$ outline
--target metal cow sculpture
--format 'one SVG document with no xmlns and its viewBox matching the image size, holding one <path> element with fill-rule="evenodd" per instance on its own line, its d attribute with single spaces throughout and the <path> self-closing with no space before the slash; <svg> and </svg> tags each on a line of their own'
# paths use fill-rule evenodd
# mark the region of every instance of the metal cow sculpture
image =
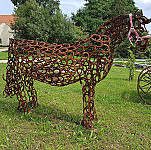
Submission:
<svg viewBox="0 0 151 150">
<path fill-rule="evenodd" d="M 16 39 L 12 39 L 10 42 L 8 54 L 8 60 L 6 78 L 6 85 L 3 93 L 7 96 L 12 96 L 16 94 L 19 102 L 18 110 L 23 111 L 28 111 L 29 104 L 34 107 L 38 105 L 37 98 L 37 93 L 33 85 L 35 80 L 37 80 L 49 84 L 53 86 L 63 86 L 71 84 L 80 81 L 82 86 L 83 100 L 83 112 L 84 116 L 81 124 L 87 128 L 93 128 L 93 121 L 97 120 L 97 116 L 94 104 L 95 85 L 106 77 L 111 67 L 113 62 L 114 54 L 116 47 L 118 47 L 121 42 L 125 40 L 126 36 L 132 43 L 133 41 L 136 43 L 136 47 L 143 51 L 146 49 L 149 42 L 148 36 L 142 38 L 142 34 L 147 33 L 145 26 L 145 24 L 149 24 L 151 20 L 146 18 L 140 11 L 136 11 L 133 16 L 129 15 L 120 15 L 106 22 L 98 28 L 96 32 L 87 38 L 83 40 L 77 41 L 71 44 L 51 44 L 43 42 L 32 40 Z"/>
</svg>

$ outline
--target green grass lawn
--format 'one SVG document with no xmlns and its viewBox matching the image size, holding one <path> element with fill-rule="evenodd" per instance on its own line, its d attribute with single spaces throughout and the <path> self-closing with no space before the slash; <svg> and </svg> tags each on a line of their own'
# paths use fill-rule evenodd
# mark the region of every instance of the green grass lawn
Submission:
<svg viewBox="0 0 151 150">
<path fill-rule="evenodd" d="M 137 92 L 137 79 L 139 72 L 137 72 L 134 81 L 129 81 L 129 69 L 113 67 L 107 77 L 96 86 L 95 105 L 98 117 L 98 121 L 95 124 L 95 129 L 99 130 L 96 133 L 92 130 L 87 130 L 80 125 L 83 116 L 82 111 L 83 107 L 81 85 L 77 83 L 63 87 L 55 87 L 36 81 L 34 85 L 37 90 L 39 106 L 27 114 L 19 113 L 17 109 L 18 104 L 16 96 L 12 98 L 3 98 L 3 91 L 6 83 L 2 79 L 2 75 L 6 72 L 5 68 L 7 64 L 0 64 L 0 149 L 15 149 L 13 150 L 28 149 L 48 150 L 52 149 L 75 150 L 83 149 L 81 150 L 92 149 L 116 149 L 125 150 L 130 149 L 147 150 L 151 149 L 151 106 L 145 104 L 140 98 Z"/>
<path fill-rule="evenodd" d="M 7 60 L 8 58 L 8 51 L 4 51 L 0 52 L 0 60 Z"/>
</svg>

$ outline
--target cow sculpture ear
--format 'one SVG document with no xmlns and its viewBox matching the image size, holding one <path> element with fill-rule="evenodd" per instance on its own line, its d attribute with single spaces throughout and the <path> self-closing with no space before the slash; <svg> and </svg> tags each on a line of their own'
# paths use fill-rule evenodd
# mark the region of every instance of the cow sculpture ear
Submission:
<svg viewBox="0 0 151 150">
<path fill-rule="evenodd" d="M 140 19 L 143 15 L 142 10 L 137 9 L 134 14 L 134 16 L 136 19 Z"/>
</svg>

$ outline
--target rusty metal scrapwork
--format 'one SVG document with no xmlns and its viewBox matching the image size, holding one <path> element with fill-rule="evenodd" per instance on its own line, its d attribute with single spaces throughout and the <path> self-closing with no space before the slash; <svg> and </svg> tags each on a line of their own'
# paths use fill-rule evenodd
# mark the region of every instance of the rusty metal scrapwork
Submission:
<svg viewBox="0 0 151 150">
<path fill-rule="evenodd" d="M 138 82 L 137 87 L 138 93 L 141 99 L 147 104 L 151 105 L 151 66 L 147 66 L 149 67 L 145 67 L 140 73 L 138 77 Z"/>
<path fill-rule="evenodd" d="M 7 96 L 12 96 L 16 94 L 19 102 L 18 110 L 28 112 L 29 104 L 33 107 L 35 107 L 38 105 L 37 98 L 37 93 L 33 85 L 35 80 L 37 80 L 49 84 L 53 86 L 63 86 L 74 83 L 80 81 L 82 86 L 83 102 L 83 112 L 84 116 L 81 124 L 87 128 L 93 128 L 93 121 L 97 120 L 97 116 L 94 104 L 95 85 L 106 77 L 111 68 L 114 56 L 114 52 L 116 47 L 125 39 L 129 31 L 130 27 L 129 15 L 119 15 L 103 24 L 96 32 L 96 33 L 83 40 L 77 41 L 71 44 L 51 44 L 37 41 L 33 40 L 17 39 L 12 39 L 10 42 L 8 54 L 8 60 L 6 78 L 6 85 L 3 93 Z M 138 32 L 140 36 L 143 32 L 147 31 L 140 25 L 151 22 L 147 18 L 137 11 L 133 17 L 133 21 L 135 28 Z M 137 43 L 137 48 L 139 44 L 141 50 L 145 50 L 148 43 L 148 39 L 145 39 L 145 44 L 143 45 Z M 132 33 L 131 35 L 134 39 L 136 38 Z"/>
</svg>

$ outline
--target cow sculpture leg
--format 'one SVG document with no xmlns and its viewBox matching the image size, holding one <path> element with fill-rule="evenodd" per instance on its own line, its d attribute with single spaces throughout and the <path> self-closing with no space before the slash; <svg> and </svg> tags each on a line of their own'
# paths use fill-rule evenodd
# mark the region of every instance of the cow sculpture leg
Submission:
<svg viewBox="0 0 151 150">
<path fill-rule="evenodd" d="M 28 112 L 28 105 L 27 101 L 26 92 L 25 90 L 22 90 L 17 93 L 17 98 L 19 102 L 19 106 L 18 107 L 19 111 L 20 111 L 23 112 L 21 111 Z"/>
<path fill-rule="evenodd" d="M 29 103 L 32 108 L 33 108 L 38 106 L 37 97 L 37 93 L 34 87 L 32 86 L 30 86 L 30 89 L 29 87 L 27 91 L 29 98 L 29 100 L 28 105 Z"/>
<path fill-rule="evenodd" d="M 87 128 L 87 129 L 92 128 L 93 128 L 93 122 L 97 120 L 97 116 L 94 106 L 94 102 L 95 88 L 95 84 L 94 86 L 93 82 L 89 81 L 87 83 L 86 81 L 84 85 L 83 83 L 82 89 L 83 97 L 83 111 L 84 115 L 83 120 L 81 124 Z"/>
<path fill-rule="evenodd" d="M 29 98 L 29 100 L 28 105 L 29 103 L 32 108 L 33 108 L 38 106 L 37 97 L 37 93 L 33 85 L 34 81 L 32 80 L 35 80 L 30 77 L 26 77 L 26 80 L 23 82 L 25 82 L 27 94 Z"/>
<path fill-rule="evenodd" d="M 18 108 L 21 112 L 23 110 L 24 112 L 28 112 L 29 106 L 29 104 L 32 108 L 37 106 L 38 105 L 37 100 L 37 93 L 34 87 L 33 86 L 33 79 L 31 77 L 23 76 L 22 80 L 21 81 L 18 85 L 18 88 L 19 90 L 17 94 L 17 98 L 19 102 L 19 104 Z M 28 103 L 27 97 L 29 97 L 29 101 Z"/>
</svg>

